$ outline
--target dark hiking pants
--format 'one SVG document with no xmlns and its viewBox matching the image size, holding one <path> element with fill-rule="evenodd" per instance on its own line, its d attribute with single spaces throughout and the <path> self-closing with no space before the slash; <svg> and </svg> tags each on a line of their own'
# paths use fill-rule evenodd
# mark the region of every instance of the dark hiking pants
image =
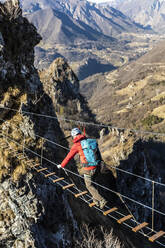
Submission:
<svg viewBox="0 0 165 248">
<path fill-rule="evenodd" d="M 105 199 L 100 195 L 98 191 L 95 187 L 96 186 L 92 185 L 92 181 L 94 181 L 94 176 L 96 172 L 96 169 L 92 170 L 86 170 L 83 168 L 82 167 L 79 171 L 80 175 L 84 175 L 84 180 L 87 190 L 89 191 L 93 198 L 93 200 L 100 201 Z"/>
</svg>

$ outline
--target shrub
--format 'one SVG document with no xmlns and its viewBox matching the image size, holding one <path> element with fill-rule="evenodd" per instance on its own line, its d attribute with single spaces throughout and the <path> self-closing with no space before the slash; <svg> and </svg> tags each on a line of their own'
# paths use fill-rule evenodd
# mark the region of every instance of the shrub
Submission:
<svg viewBox="0 0 165 248">
<path fill-rule="evenodd" d="M 77 248 L 81 247 L 82 248 L 103 248 L 123 248 L 123 246 L 118 239 L 119 238 L 114 237 L 112 230 L 109 232 L 105 231 L 101 226 L 99 232 L 100 230 L 99 236 L 98 233 L 98 228 L 91 228 L 87 225 L 83 225 L 83 226 L 80 230 L 80 234 L 81 238 L 78 240 L 76 240 L 76 242 L 75 247 Z"/>
<path fill-rule="evenodd" d="M 149 128 L 153 125 L 157 124 L 163 121 L 164 119 L 153 115 L 149 115 L 149 116 L 142 120 L 142 123 L 144 127 Z"/>
</svg>

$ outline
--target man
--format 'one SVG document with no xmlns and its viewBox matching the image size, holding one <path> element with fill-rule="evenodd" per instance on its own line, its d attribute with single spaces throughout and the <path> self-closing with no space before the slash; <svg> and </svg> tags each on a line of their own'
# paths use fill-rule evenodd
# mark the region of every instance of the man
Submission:
<svg viewBox="0 0 165 248">
<path fill-rule="evenodd" d="M 91 194 L 93 198 L 93 202 L 99 207 L 103 209 L 107 202 L 99 193 L 97 189 L 92 185 L 93 178 L 95 174 L 96 170 L 99 165 L 101 161 L 101 157 L 96 159 L 92 158 L 95 156 L 91 155 L 90 159 L 91 163 L 87 161 L 87 156 L 88 156 L 87 152 L 90 153 L 90 150 L 86 151 L 85 152 L 84 147 L 87 148 L 88 144 L 88 140 L 92 142 L 93 140 L 93 146 L 95 146 L 94 142 L 97 144 L 95 140 L 89 139 L 87 139 L 85 135 L 81 134 L 81 132 L 78 128 L 74 128 L 71 132 L 71 135 L 73 139 L 73 143 L 74 143 L 70 150 L 70 151 L 60 165 L 57 165 L 58 168 L 64 168 L 73 157 L 78 153 L 80 157 L 81 164 L 80 165 L 80 169 L 78 169 L 79 173 L 84 176 L 84 180 L 86 187 Z M 95 149 L 98 154 L 99 152 L 98 156 L 100 154 L 98 149 Z"/>
</svg>

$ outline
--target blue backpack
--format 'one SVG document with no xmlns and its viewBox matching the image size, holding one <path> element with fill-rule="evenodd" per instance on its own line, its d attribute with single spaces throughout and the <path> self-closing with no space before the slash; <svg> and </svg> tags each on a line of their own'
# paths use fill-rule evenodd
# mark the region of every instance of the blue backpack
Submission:
<svg viewBox="0 0 165 248">
<path fill-rule="evenodd" d="M 85 139 L 81 141 L 81 145 L 86 159 L 87 160 L 87 164 L 83 164 L 83 167 L 97 166 L 101 160 L 100 159 L 100 153 L 98 147 L 98 145 L 95 139 Z"/>
</svg>

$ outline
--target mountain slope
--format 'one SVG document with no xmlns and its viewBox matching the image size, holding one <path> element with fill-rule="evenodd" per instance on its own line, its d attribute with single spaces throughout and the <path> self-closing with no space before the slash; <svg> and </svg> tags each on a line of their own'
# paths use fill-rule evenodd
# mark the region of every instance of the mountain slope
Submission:
<svg viewBox="0 0 165 248">
<path fill-rule="evenodd" d="M 40 0 L 31 1 L 27 0 L 21 0 L 24 12 L 28 16 L 29 13 L 33 13 L 37 10 L 49 8 L 55 9 L 68 15 L 72 17 L 77 20 L 81 21 L 99 32 L 109 36 L 113 36 L 118 34 L 122 32 L 135 32 L 142 31 L 142 29 L 119 11 L 109 6 L 105 7 L 90 3 L 85 0 L 59 0 L 55 1 L 49 0 L 50 1 Z"/>
<path fill-rule="evenodd" d="M 89 101 L 90 103 L 90 108 L 97 114 L 98 120 L 104 123 L 106 122 L 115 125 L 123 127 L 136 128 L 160 131 L 164 131 L 165 115 L 165 74 L 164 70 L 165 66 L 165 42 L 163 41 L 156 46 L 149 52 L 136 61 L 126 65 L 104 76 L 102 76 L 101 85 L 96 85 L 92 96 Z"/>
<path fill-rule="evenodd" d="M 158 31 L 164 33 L 165 27 L 165 1 L 163 0 L 144 0 L 146 1 L 140 0 L 132 0 L 126 1 L 124 0 L 124 1 L 112 3 L 106 3 L 109 5 L 114 6 L 118 9 L 124 13 L 136 22 L 137 22 L 145 26 L 150 26 L 156 31 Z"/>
<path fill-rule="evenodd" d="M 37 28 L 42 37 L 44 42 L 50 44 L 55 44 L 53 43 L 72 45 L 76 43 L 82 43 L 83 40 L 86 44 L 86 41 L 100 41 L 103 39 L 110 42 L 115 40 L 115 39 L 108 37 L 107 37 L 86 25 L 75 20 L 71 17 L 67 15 L 66 14 L 50 8 L 45 8 L 47 9 L 39 10 L 35 11 L 35 12 L 28 15 L 28 20 L 34 24 Z"/>
</svg>

